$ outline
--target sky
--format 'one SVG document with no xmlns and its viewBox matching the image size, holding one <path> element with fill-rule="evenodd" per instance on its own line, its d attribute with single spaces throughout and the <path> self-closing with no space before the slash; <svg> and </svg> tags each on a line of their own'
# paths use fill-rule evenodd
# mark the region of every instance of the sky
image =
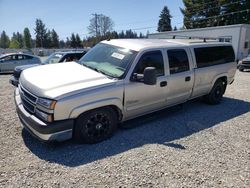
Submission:
<svg viewBox="0 0 250 188">
<path fill-rule="evenodd" d="M 31 33 L 32 37 L 34 37 L 35 19 L 40 18 L 48 29 L 55 29 L 59 36 L 59 38 L 64 40 L 72 34 L 70 33 L 78 33 L 81 38 L 89 36 L 87 28 L 90 22 L 89 21 L 94 13 L 103 14 L 110 17 L 114 23 L 114 30 L 119 32 L 123 30 L 131 29 L 137 32 L 141 32 L 145 34 L 148 30 L 151 33 L 156 32 L 160 13 L 165 5 L 168 7 L 172 16 L 172 27 L 177 26 L 177 28 L 183 27 L 183 16 L 179 9 L 183 6 L 182 0 L 0 0 L 0 32 L 4 31 L 11 37 L 13 32 L 23 32 L 24 27 L 28 27 Z"/>
</svg>

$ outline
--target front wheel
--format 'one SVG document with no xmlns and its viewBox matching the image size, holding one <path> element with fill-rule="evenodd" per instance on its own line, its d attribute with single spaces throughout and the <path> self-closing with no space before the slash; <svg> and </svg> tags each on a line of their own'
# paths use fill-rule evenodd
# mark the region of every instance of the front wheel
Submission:
<svg viewBox="0 0 250 188">
<path fill-rule="evenodd" d="M 100 142 L 112 136 L 112 135 L 115 131 L 117 127 L 117 123 L 118 119 L 116 114 L 114 110 L 113 109 L 109 107 L 104 107 L 106 108 L 103 108 L 92 110 L 88 112 L 84 113 L 77 118 L 74 131 L 74 138 L 75 138 L 77 142 L 82 143 L 92 144 Z"/>
<path fill-rule="evenodd" d="M 213 105 L 218 104 L 221 102 L 223 95 L 224 94 L 226 85 L 225 84 L 224 85 L 222 80 L 217 80 L 214 85 L 212 89 L 209 94 L 205 96 L 205 101 L 208 103 Z"/>
</svg>

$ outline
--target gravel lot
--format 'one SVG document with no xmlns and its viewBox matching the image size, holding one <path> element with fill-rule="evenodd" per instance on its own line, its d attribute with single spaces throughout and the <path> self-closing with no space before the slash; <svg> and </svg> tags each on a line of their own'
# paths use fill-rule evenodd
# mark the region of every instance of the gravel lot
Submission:
<svg viewBox="0 0 250 188">
<path fill-rule="evenodd" d="M 14 89 L 8 82 L 10 75 L 0 75 L 0 187 L 141 187 L 250 187 L 250 88 L 250 72 L 237 72 L 236 79 L 234 83 L 228 87 L 222 104 L 215 106 L 211 106 L 204 104 L 198 100 L 186 103 L 182 108 L 176 107 L 166 110 L 128 122 L 109 140 L 95 145 L 78 145 L 71 141 L 58 144 L 44 144 L 31 137 L 21 126 L 15 111 L 13 96 Z"/>
</svg>

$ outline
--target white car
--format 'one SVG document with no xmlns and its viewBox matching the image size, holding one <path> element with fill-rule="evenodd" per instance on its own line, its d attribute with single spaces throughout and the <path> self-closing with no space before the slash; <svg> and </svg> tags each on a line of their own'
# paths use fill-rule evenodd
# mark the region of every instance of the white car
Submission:
<svg viewBox="0 0 250 188">
<path fill-rule="evenodd" d="M 9 54 L 5 54 L 0 56 L 0 73 L 5 72 L 14 72 L 15 67 L 23 65 L 40 64 L 41 64 L 41 61 L 39 57 L 27 54 L 19 53 L 13 53 Z"/>
</svg>

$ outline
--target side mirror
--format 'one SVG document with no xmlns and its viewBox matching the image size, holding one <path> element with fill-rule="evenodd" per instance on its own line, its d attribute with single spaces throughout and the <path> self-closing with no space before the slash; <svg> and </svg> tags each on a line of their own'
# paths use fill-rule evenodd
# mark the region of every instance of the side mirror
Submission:
<svg viewBox="0 0 250 188">
<path fill-rule="evenodd" d="M 147 67 L 144 69 L 143 78 L 144 76 L 143 82 L 144 84 L 149 85 L 156 85 L 157 80 L 156 71 L 155 67 Z"/>
</svg>

